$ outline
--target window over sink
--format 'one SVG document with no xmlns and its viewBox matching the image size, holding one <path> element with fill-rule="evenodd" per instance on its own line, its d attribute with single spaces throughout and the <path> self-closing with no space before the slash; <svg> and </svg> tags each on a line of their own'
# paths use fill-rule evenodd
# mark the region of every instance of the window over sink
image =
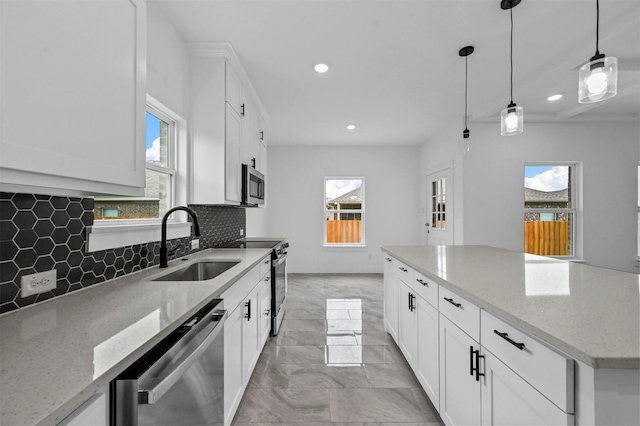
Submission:
<svg viewBox="0 0 640 426">
<path fill-rule="evenodd" d="M 88 235 L 88 252 L 160 240 L 160 222 L 166 211 L 176 205 L 186 204 L 187 198 L 186 176 L 187 154 L 186 121 L 177 114 L 153 98 L 147 95 L 145 148 L 146 152 L 146 183 L 144 197 L 131 197 L 103 195 L 94 197 L 94 224 L 90 229 Z M 178 213 L 174 213 L 168 223 L 168 238 L 178 238 L 190 235 L 190 223 Z"/>
</svg>

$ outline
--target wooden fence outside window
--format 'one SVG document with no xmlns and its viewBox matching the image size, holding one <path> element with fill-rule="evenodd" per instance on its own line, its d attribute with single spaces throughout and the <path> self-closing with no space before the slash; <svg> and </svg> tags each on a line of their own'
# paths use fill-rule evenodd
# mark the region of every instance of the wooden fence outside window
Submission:
<svg viewBox="0 0 640 426">
<path fill-rule="evenodd" d="M 362 235 L 361 220 L 327 220 L 326 223 L 327 228 L 326 243 L 362 243 Z"/>
<path fill-rule="evenodd" d="M 524 237 L 525 253 L 541 255 L 570 255 L 569 244 L 569 221 L 525 221 Z"/>
</svg>

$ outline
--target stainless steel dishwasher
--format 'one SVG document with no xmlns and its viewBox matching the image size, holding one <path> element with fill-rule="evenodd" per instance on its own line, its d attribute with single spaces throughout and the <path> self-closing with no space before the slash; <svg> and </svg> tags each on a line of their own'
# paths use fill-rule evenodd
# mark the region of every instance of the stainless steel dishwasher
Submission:
<svg viewBox="0 0 640 426">
<path fill-rule="evenodd" d="M 111 382 L 111 425 L 223 425 L 224 419 L 224 326 L 227 316 L 221 299 L 214 299 Z"/>
</svg>

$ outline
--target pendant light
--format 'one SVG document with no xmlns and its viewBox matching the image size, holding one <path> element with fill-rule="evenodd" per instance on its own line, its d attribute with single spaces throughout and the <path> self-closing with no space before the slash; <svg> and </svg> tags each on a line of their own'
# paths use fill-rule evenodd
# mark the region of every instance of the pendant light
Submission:
<svg viewBox="0 0 640 426">
<path fill-rule="evenodd" d="M 513 18 L 512 9 L 519 4 L 521 0 L 501 0 L 501 8 L 504 10 L 510 10 L 511 24 L 511 38 L 510 57 L 511 75 L 510 79 L 511 83 L 511 100 L 508 106 L 501 113 L 501 136 L 510 136 L 519 134 L 523 132 L 523 107 L 517 106 L 513 101 Z"/>
<path fill-rule="evenodd" d="M 463 138 L 467 140 L 470 136 L 470 133 L 467 127 L 467 93 L 468 71 L 468 66 L 467 62 L 468 56 L 474 52 L 474 46 L 466 46 L 459 50 L 459 56 L 464 57 L 465 59 L 465 128 L 463 131 Z M 465 152 L 469 151 L 468 147 L 465 145 Z"/>
<path fill-rule="evenodd" d="M 613 57 L 607 57 L 599 52 L 598 48 L 599 40 L 599 0 L 596 0 L 596 11 L 597 15 L 596 28 L 596 51 L 594 56 L 590 58 L 590 61 L 582 66 L 579 71 L 579 92 L 578 97 L 579 103 L 593 103 L 602 101 L 611 98 L 617 94 L 617 58 Z"/>
</svg>

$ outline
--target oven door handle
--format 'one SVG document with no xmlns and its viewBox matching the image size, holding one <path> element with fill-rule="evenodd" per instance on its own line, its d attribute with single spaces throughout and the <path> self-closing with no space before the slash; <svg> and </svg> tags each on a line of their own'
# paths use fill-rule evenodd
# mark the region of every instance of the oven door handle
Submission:
<svg viewBox="0 0 640 426">
<path fill-rule="evenodd" d="M 287 256 L 288 256 L 286 251 L 284 254 L 279 257 L 279 258 L 272 261 L 272 266 L 275 267 L 279 266 L 280 265 L 285 262 L 286 262 Z"/>
<path fill-rule="evenodd" d="M 219 318 L 216 325 L 198 346 L 189 353 L 181 356 L 182 360 L 168 371 L 163 373 L 163 377 L 155 378 L 150 378 L 141 382 L 138 392 L 138 404 L 153 404 L 158 402 L 160 398 L 170 390 L 172 386 L 180 380 L 185 373 L 209 347 L 222 330 L 225 322 L 228 316 L 227 310 L 217 310 L 212 314 Z"/>
</svg>

